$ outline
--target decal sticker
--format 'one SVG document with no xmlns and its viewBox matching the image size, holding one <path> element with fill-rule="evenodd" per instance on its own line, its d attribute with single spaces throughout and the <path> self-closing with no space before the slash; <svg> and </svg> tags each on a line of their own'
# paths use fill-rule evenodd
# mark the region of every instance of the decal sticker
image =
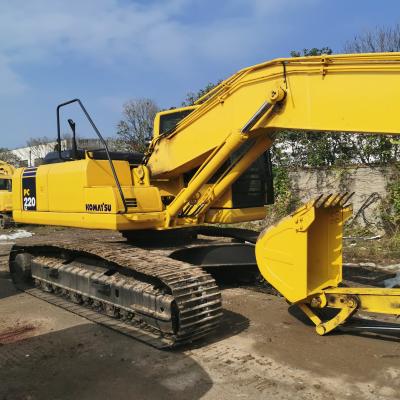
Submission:
<svg viewBox="0 0 400 400">
<path fill-rule="evenodd" d="M 37 168 L 27 168 L 23 170 L 22 179 L 22 194 L 23 210 L 28 211 L 36 211 L 37 204 L 36 199 L 36 174 Z"/>
<path fill-rule="evenodd" d="M 86 203 L 86 211 L 108 212 L 111 212 L 112 207 L 111 204 L 103 203 L 98 204 L 94 203 Z"/>
</svg>

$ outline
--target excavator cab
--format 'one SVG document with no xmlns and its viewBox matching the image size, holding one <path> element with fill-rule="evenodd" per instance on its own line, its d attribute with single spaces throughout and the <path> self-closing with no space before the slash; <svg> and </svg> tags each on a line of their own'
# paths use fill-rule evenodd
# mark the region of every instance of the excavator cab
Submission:
<svg viewBox="0 0 400 400">
<path fill-rule="evenodd" d="M 189 107 L 175 108 L 159 112 L 156 115 L 154 120 L 153 137 L 157 137 L 161 135 L 167 134 L 173 131 L 182 120 L 193 112 L 199 106 L 187 106 Z"/>
<path fill-rule="evenodd" d="M 11 177 L 7 177 L 7 178 L 0 177 L 0 191 L 4 191 L 11 192 L 12 188 L 12 181 Z"/>
</svg>

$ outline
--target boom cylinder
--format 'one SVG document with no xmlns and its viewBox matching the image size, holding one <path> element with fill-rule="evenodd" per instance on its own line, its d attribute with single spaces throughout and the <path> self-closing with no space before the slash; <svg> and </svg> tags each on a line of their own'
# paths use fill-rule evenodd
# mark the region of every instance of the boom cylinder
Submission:
<svg viewBox="0 0 400 400">
<path fill-rule="evenodd" d="M 212 158 L 208 160 L 208 161 L 194 177 L 190 182 L 187 188 L 183 189 L 174 200 L 167 208 L 167 225 L 170 219 L 176 216 L 183 207 L 199 190 L 204 183 L 208 181 L 223 164 L 227 160 L 231 153 L 238 149 L 242 143 L 243 143 L 248 139 L 248 135 L 243 134 L 240 132 L 232 132 L 227 138 L 225 142 Z"/>
</svg>

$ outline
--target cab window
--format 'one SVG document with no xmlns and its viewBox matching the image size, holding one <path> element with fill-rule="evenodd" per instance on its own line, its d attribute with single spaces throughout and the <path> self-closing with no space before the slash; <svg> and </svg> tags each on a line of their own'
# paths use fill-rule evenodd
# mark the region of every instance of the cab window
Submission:
<svg viewBox="0 0 400 400">
<path fill-rule="evenodd" d="M 178 123 L 193 111 L 194 110 L 185 110 L 183 111 L 179 111 L 175 113 L 167 114 L 160 116 L 160 134 L 163 134 L 167 132 L 171 131 L 176 127 Z"/>
<path fill-rule="evenodd" d="M 6 191 L 4 190 L 11 191 L 12 188 L 11 179 L 8 179 L 0 178 L 0 190 Z"/>
</svg>

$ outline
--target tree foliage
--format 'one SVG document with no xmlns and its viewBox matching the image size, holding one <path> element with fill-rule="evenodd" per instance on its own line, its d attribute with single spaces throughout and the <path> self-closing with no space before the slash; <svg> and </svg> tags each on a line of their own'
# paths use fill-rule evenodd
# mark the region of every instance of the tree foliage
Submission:
<svg viewBox="0 0 400 400">
<path fill-rule="evenodd" d="M 353 164 L 373 165 L 389 163 L 399 160 L 400 153 L 399 148 L 393 141 L 392 137 L 387 135 L 361 134 L 349 134 L 326 132 L 285 131 L 281 133 L 275 143 L 273 152 L 274 160 L 278 165 L 297 166 L 323 167 Z M 375 31 L 367 32 L 361 36 L 357 36 L 345 45 L 348 52 L 400 51 L 400 29 L 398 25 L 394 29 L 386 29 L 382 28 Z M 332 54 L 332 50 L 328 47 L 305 49 L 301 51 L 292 51 L 290 55 L 294 57 L 307 56 L 315 56 L 325 54 Z"/>
<path fill-rule="evenodd" d="M 209 82 L 204 88 L 202 88 L 196 92 L 191 92 L 187 93 L 185 100 L 182 102 L 182 106 L 189 106 L 194 105 L 195 102 L 221 83 L 220 79 L 217 83 L 213 83 Z"/>
<path fill-rule="evenodd" d="M 372 166 L 385 164 L 394 162 L 398 160 L 400 155 L 400 151 L 399 146 L 392 144 L 389 137 L 380 135 L 364 134 L 347 134 L 327 132 L 317 132 L 285 131 L 279 135 L 274 145 L 273 151 L 274 163 L 292 167 L 301 166 L 318 167 L 343 166 L 353 164 L 358 164 Z"/>
<path fill-rule="evenodd" d="M 325 54 L 329 55 L 333 53 L 333 51 L 330 47 L 314 48 L 316 47 L 309 49 L 306 48 L 301 51 L 291 51 L 290 53 L 291 57 L 314 56 L 319 56 L 323 54 Z"/>
<path fill-rule="evenodd" d="M 150 99 L 143 98 L 139 99 L 131 100 L 124 104 L 123 109 L 123 119 L 121 119 L 117 126 L 117 134 L 118 140 L 123 148 L 126 150 L 144 152 L 147 147 L 146 143 L 148 139 L 152 137 L 154 118 L 159 109 L 155 102 Z"/>
</svg>

